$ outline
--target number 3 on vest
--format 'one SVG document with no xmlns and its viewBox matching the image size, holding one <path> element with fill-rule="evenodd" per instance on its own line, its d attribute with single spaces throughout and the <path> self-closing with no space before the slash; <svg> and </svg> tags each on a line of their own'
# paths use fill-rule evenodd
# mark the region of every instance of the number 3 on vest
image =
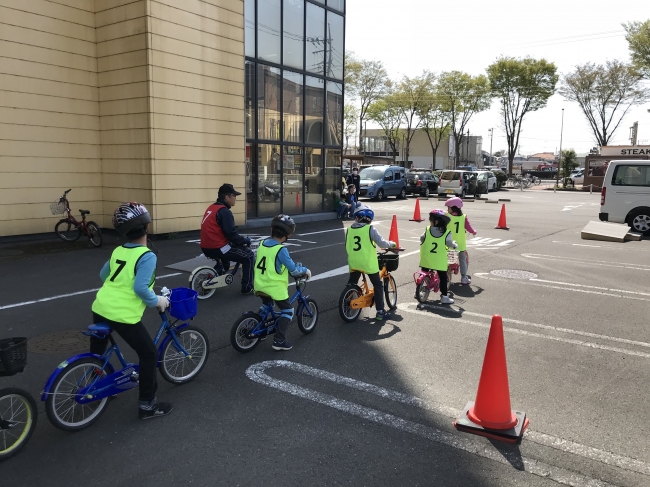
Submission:
<svg viewBox="0 0 650 487">
<path fill-rule="evenodd" d="M 352 250 L 357 251 L 361 250 L 361 240 L 360 236 L 354 236 L 354 242 L 355 246 Z"/>
</svg>

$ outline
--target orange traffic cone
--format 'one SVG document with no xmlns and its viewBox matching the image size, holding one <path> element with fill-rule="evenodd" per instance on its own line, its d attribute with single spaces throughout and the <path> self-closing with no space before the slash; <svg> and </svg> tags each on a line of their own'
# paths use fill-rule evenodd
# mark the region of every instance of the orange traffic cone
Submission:
<svg viewBox="0 0 650 487">
<path fill-rule="evenodd" d="M 509 227 L 507 226 L 506 219 L 506 213 L 505 204 L 502 204 L 502 207 L 498 224 L 495 228 L 496 229 L 502 229 L 509 230 Z"/>
<path fill-rule="evenodd" d="M 301 206 L 300 193 L 296 193 L 296 197 L 295 204 L 297 210 L 301 210 Z"/>
<path fill-rule="evenodd" d="M 416 200 L 413 218 L 408 221 L 413 221 L 420 222 L 424 221 L 421 217 L 419 200 L 417 197 Z"/>
<path fill-rule="evenodd" d="M 397 223 L 396 215 L 393 215 L 390 232 L 389 235 L 389 240 L 395 242 L 398 249 L 401 248 L 399 242 Z"/>
<path fill-rule="evenodd" d="M 524 412 L 512 411 L 511 407 L 503 331 L 502 319 L 500 315 L 493 316 L 475 402 L 470 401 L 465 407 L 462 414 L 453 424 L 458 430 L 491 438 L 510 443 L 517 443 L 522 438 L 523 434 L 529 423 Z"/>
</svg>

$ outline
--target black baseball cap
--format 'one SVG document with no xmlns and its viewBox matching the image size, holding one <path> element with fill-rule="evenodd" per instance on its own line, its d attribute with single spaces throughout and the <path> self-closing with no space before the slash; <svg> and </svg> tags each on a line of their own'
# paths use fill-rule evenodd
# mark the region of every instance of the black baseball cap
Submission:
<svg viewBox="0 0 650 487">
<path fill-rule="evenodd" d="M 218 193 L 220 195 L 226 195 L 231 194 L 236 195 L 240 195 L 243 193 L 238 192 L 235 190 L 233 185 L 231 184 L 224 184 L 219 188 Z"/>
</svg>

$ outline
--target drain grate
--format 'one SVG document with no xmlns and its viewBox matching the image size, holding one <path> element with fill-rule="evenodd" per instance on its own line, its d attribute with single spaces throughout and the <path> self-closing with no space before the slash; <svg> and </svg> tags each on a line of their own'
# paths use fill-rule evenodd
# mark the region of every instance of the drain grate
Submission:
<svg viewBox="0 0 650 487">
<path fill-rule="evenodd" d="M 511 279 L 518 279 L 525 280 L 537 278 L 538 276 L 537 274 L 527 271 L 522 270 L 503 269 L 499 270 L 494 270 L 489 273 L 494 276 L 501 277 Z"/>
<path fill-rule="evenodd" d="M 28 341 L 27 346 L 29 352 L 42 354 L 53 353 L 75 353 L 89 351 L 89 338 L 85 336 L 78 330 L 67 330 L 69 331 L 56 332 L 44 335 L 38 336 Z"/>
</svg>

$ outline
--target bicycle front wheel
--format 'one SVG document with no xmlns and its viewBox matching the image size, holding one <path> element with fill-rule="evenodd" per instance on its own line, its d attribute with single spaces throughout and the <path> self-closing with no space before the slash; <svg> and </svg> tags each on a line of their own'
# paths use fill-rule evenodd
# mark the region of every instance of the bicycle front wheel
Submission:
<svg viewBox="0 0 650 487">
<path fill-rule="evenodd" d="M 189 382 L 199 374 L 206 364 L 209 354 L 209 341 L 205 332 L 201 329 L 195 326 L 190 326 L 175 333 L 180 346 L 190 355 L 186 355 L 177 346 L 173 340 L 169 340 L 163 348 L 160 358 L 160 372 L 163 378 L 169 382 L 176 384 L 181 384 Z"/>
<path fill-rule="evenodd" d="M 7 388 L 0 390 L 0 462 L 9 458 L 16 454 L 29 440 L 36 426 L 37 420 L 37 409 L 35 401 L 27 392 L 17 388 Z"/>
<path fill-rule="evenodd" d="M 89 357 L 74 362 L 64 369 L 54 382 L 51 388 L 45 404 L 46 413 L 51 423 L 56 427 L 65 431 L 77 431 L 85 428 L 95 422 L 105 410 L 109 398 L 82 404 L 76 401 L 78 391 L 89 385 L 97 379 L 101 379 L 107 375 L 101 360 Z"/>
<path fill-rule="evenodd" d="M 101 247 L 103 240 L 102 233 L 98 226 L 95 222 L 88 222 L 87 227 L 87 233 L 90 243 L 95 247 Z"/>
<path fill-rule="evenodd" d="M 308 334 L 313 331 L 318 321 L 318 306 L 314 299 L 308 298 L 306 300 L 307 306 L 301 305 L 298 310 L 298 316 L 297 321 L 299 330 L 304 334 Z"/>
<path fill-rule="evenodd" d="M 198 293 L 197 299 L 206 299 L 212 296 L 215 292 L 217 288 L 205 289 L 202 284 L 210 280 L 216 276 L 216 271 L 211 266 L 205 266 L 194 271 L 190 278 L 190 288 Z"/>
<path fill-rule="evenodd" d="M 241 316 L 233 325 L 231 332 L 231 345 L 238 351 L 243 353 L 253 350 L 259 343 L 259 338 L 249 338 L 248 336 L 253 329 L 261 322 L 261 317 L 255 313 L 249 312 Z"/>
<path fill-rule="evenodd" d="M 389 275 L 388 277 L 383 280 L 384 293 L 386 302 L 390 309 L 394 310 L 397 306 L 397 286 L 395 281 L 393 277 Z"/>
<path fill-rule="evenodd" d="M 81 235 L 81 229 L 77 226 L 65 219 L 58 222 L 55 227 L 55 232 L 58 237 L 64 241 L 68 242 L 72 242 L 78 240 Z"/>
<path fill-rule="evenodd" d="M 422 280 L 416 287 L 415 295 L 418 302 L 422 303 L 426 302 L 429 296 L 430 292 L 429 286 L 430 282 L 430 277 L 426 275 Z"/>
<path fill-rule="evenodd" d="M 360 287 L 356 285 L 347 285 L 344 289 L 339 300 L 339 312 L 342 319 L 347 322 L 353 322 L 358 318 L 361 312 L 361 308 L 352 308 L 350 304 L 351 301 L 361 296 L 362 292 Z"/>
</svg>

